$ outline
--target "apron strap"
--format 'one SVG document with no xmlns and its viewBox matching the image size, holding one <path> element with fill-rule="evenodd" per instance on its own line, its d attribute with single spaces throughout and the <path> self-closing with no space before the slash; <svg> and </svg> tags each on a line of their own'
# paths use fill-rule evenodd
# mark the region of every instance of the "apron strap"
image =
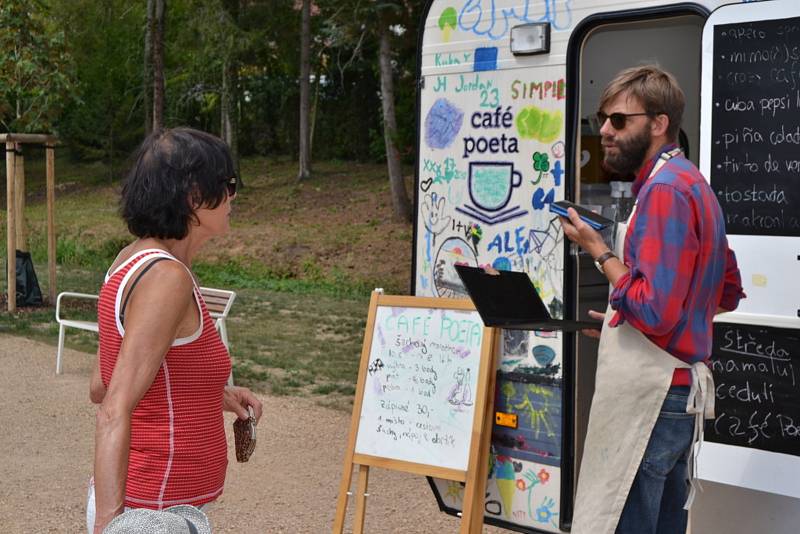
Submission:
<svg viewBox="0 0 800 534">
<path fill-rule="evenodd" d="M 688 462 L 690 490 L 684 509 L 690 510 L 696 495 L 697 489 L 703 489 L 697 477 L 697 460 L 704 438 L 705 419 L 714 419 L 715 403 L 715 396 L 713 376 L 707 365 L 703 362 L 697 362 L 691 366 L 692 383 L 686 409 L 687 413 L 695 415 L 694 433 L 689 453 L 690 457 Z"/>
<path fill-rule="evenodd" d="M 682 148 L 675 148 L 668 151 L 663 152 L 654 166 L 648 178 L 648 180 L 654 176 L 669 160 L 678 155 L 682 152 Z"/>
<path fill-rule="evenodd" d="M 662 153 L 654 165 L 646 181 L 648 181 L 660 171 L 661 169 L 668 161 L 682 152 L 682 148 L 676 148 Z M 638 204 L 638 195 L 632 210 L 627 219 L 627 224 L 630 224 Z M 619 255 L 620 259 L 623 255 Z"/>
</svg>

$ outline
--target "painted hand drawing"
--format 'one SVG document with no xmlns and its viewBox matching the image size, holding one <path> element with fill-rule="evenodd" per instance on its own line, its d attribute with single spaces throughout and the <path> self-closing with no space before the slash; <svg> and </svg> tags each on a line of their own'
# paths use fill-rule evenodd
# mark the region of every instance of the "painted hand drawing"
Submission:
<svg viewBox="0 0 800 534">
<path fill-rule="evenodd" d="M 435 246 L 435 238 L 445 230 L 450 225 L 451 217 L 445 215 L 446 198 L 435 193 L 430 193 L 425 195 L 422 207 L 422 216 L 425 227 L 433 236 L 433 243 Z"/>
</svg>

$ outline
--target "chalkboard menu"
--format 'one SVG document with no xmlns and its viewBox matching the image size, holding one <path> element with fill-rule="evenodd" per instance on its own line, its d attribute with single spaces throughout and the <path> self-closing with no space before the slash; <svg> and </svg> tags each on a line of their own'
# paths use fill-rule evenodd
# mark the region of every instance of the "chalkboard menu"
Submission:
<svg viewBox="0 0 800 534">
<path fill-rule="evenodd" d="M 705 437 L 709 441 L 800 456 L 800 334 L 799 330 L 724 323 L 715 323 L 711 365 L 715 381 L 716 419 L 706 422 Z"/>
<path fill-rule="evenodd" d="M 725 214 L 726 227 L 728 234 L 787 236 L 800 236 L 800 17 L 714 26 L 711 153 L 710 181 Z"/>
<path fill-rule="evenodd" d="M 477 311 L 379 306 L 376 313 L 355 449 L 355 453 L 466 471 L 472 435 L 479 369 L 484 331 L 483 324 Z"/>
</svg>

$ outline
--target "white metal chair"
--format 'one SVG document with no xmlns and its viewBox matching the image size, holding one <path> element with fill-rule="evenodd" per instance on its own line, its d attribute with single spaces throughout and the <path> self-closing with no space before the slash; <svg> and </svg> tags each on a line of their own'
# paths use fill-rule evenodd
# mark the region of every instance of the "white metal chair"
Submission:
<svg viewBox="0 0 800 534">
<path fill-rule="evenodd" d="M 226 320 L 232 305 L 236 297 L 236 292 L 206 287 L 200 287 L 200 291 L 205 302 L 210 315 L 215 321 L 215 327 L 219 333 L 222 341 L 226 348 L 230 349 L 227 333 Z M 234 385 L 233 378 L 233 371 L 232 369 L 228 379 L 228 385 Z"/>
<path fill-rule="evenodd" d="M 232 305 L 236 297 L 236 292 L 206 287 L 200 287 L 200 291 L 207 306 L 210 315 L 215 321 L 215 327 L 220 334 L 221 339 L 227 348 L 229 348 L 229 344 L 227 335 L 226 320 Z"/>
<path fill-rule="evenodd" d="M 201 287 L 200 291 L 206 303 L 210 316 L 214 321 L 214 325 L 219 334 L 224 345 L 229 349 L 226 321 L 232 305 L 236 297 L 236 293 L 232 291 L 206 287 Z M 98 333 L 98 326 L 96 321 L 75 320 L 61 318 L 61 302 L 63 297 L 90 299 L 97 300 L 99 296 L 90 294 L 71 292 L 62 292 L 57 296 L 55 317 L 59 327 L 59 336 L 56 366 L 56 374 L 62 374 L 62 357 L 65 331 L 66 327 L 81 329 Z M 227 384 L 233 385 L 233 376 L 232 371 Z"/>
<path fill-rule="evenodd" d="M 55 316 L 56 321 L 59 325 L 59 332 L 56 367 L 56 374 L 61 374 L 62 370 L 62 356 L 64 343 L 65 331 L 67 327 L 90 331 L 98 333 L 98 325 L 96 321 L 62 319 L 60 315 L 62 298 L 66 297 L 71 298 L 75 298 L 97 300 L 99 296 L 90 294 L 71 292 L 62 292 L 57 296 Z"/>
</svg>

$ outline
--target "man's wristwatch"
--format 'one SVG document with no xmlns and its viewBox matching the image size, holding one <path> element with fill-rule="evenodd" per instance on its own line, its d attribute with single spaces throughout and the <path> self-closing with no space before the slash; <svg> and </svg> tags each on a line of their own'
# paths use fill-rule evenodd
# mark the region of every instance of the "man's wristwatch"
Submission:
<svg viewBox="0 0 800 534">
<path fill-rule="evenodd" d="M 594 260 L 594 264 L 597 269 L 601 273 L 605 275 L 604 267 L 604 263 L 611 258 L 615 258 L 617 256 L 611 251 L 607 251 Z"/>
</svg>

